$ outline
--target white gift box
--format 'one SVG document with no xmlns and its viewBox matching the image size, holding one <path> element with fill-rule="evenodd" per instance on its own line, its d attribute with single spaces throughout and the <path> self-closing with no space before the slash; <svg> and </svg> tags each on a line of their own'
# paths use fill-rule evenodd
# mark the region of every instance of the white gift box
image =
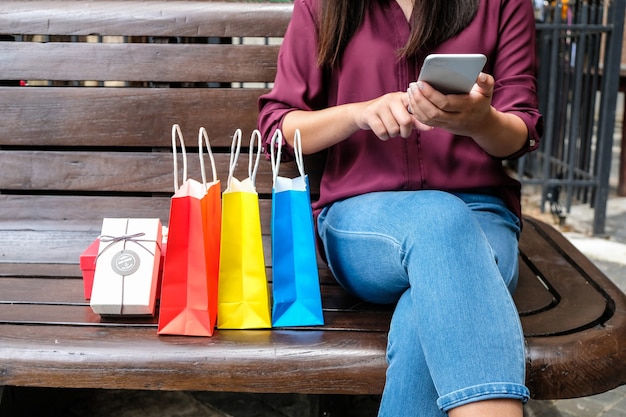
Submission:
<svg viewBox="0 0 626 417">
<path fill-rule="evenodd" d="M 93 311 L 101 315 L 154 315 L 158 278 L 162 236 L 162 227 L 159 219 L 105 218 L 103 222 L 98 253 L 96 260 L 94 279 L 90 304 Z"/>
</svg>

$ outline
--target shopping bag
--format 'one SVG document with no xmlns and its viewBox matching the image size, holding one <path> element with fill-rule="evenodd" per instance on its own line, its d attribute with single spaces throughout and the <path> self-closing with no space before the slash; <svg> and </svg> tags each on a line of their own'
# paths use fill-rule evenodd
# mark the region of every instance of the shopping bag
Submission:
<svg viewBox="0 0 626 417">
<path fill-rule="evenodd" d="M 300 132 L 296 131 L 294 138 L 294 154 L 300 176 L 292 179 L 278 176 L 279 171 L 283 138 L 279 129 L 272 138 L 271 159 L 273 179 L 271 225 L 272 245 L 272 276 L 273 280 L 272 293 L 273 297 L 272 322 L 274 327 L 324 325 L 320 290 L 315 239 L 308 178 L 304 172 Z"/>
<path fill-rule="evenodd" d="M 171 200 L 168 235 L 167 249 L 163 271 L 158 330 L 158 334 L 167 334 L 197 336 L 212 336 L 215 327 L 217 311 L 217 283 L 219 271 L 219 260 L 221 217 L 220 182 L 216 177 L 215 163 L 204 127 L 200 129 L 198 141 L 203 183 L 187 178 L 186 152 L 182 134 L 178 125 L 172 127 L 172 143 L 174 159 L 174 183 L 175 193 Z M 213 174 L 213 181 L 207 184 L 204 172 L 203 149 L 203 138 L 211 161 Z M 180 139 L 183 163 L 183 181 L 179 188 L 176 148 L 176 136 Z"/>
<path fill-rule="evenodd" d="M 271 328 L 269 294 L 262 241 L 258 196 L 255 187 L 255 179 L 260 157 L 261 135 L 256 129 L 251 138 L 248 169 L 249 177 L 242 181 L 237 180 L 234 176 L 241 145 L 241 131 L 237 130 L 233 138 L 227 187 L 222 196 L 222 230 L 218 300 L 218 329 Z M 254 163 L 253 156 L 255 147 L 258 149 Z"/>
</svg>

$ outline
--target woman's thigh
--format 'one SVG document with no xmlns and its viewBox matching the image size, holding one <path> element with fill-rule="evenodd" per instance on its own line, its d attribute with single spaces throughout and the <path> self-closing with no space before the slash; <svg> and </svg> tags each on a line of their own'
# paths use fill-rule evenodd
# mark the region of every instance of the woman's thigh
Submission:
<svg viewBox="0 0 626 417">
<path fill-rule="evenodd" d="M 490 252 L 507 284 L 515 280 L 517 268 L 517 238 L 519 230 L 517 218 L 505 208 L 501 200 L 491 196 L 464 194 L 456 195 L 439 191 L 402 191 L 371 193 L 340 201 L 323 210 L 318 220 L 318 227 L 330 267 L 340 283 L 350 291 L 368 301 L 382 303 L 394 303 L 409 286 L 409 260 L 423 262 L 423 269 L 436 272 L 438 268 L 445 267 L 452 257 L 471 257 L 472 245 L 475 241 L 477 246 L 486 239 L 490 248 Z M 455 247 L 462 242 L 470 253 L 460 254 Z"/>
</svg>

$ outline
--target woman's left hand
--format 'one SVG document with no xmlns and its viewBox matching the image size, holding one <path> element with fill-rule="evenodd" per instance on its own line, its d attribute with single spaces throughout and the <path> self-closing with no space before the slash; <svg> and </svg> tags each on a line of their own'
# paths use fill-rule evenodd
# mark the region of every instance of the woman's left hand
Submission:
<svg viewBox="0 0 626 417">
<path fill-rule="evenodd" d="M 427 83 L 419 81 L 410 85 L 409 92 L 409 106 L 415 118 L 422 124 L 429 126 L 442 128 L 454 134 L 473 137 L 479 135 L 492 110 L 491 101 L 494 85 L 494 78 L 490 75 L 481 72 L 471 91 L 467 94 L 443 94 Z"/>
<path fill-rule="evenodd" d="M 496 110 L 491 104 L 495 81 L 492 76 L 481 72 L 471 91 L 467 94 L 443 94 L 425 82 L 412 83 L 408 91 L 409 108 L 415 119 L 415 125 L 423 130 L 423 126 L 437 127 L 442 128 L 454 134 L 470 137 L 489 154 L 496 157 L 508 157 L 522 148 L 528 139 L 528 129 L 522 119 L 513 113 L 507 113 Z"/>
</svg>

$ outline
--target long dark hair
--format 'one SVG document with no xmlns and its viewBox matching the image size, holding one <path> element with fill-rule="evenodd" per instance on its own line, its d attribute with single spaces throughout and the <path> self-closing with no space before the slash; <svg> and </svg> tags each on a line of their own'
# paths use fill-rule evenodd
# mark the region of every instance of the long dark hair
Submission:
<svg viewBox="0 0 626 417">
<path fill-rule="evenodd" d="M 417 54 L 421 50 L 433 47 L 457 34 L 469 24 L 476 15 L 480 0 L 416 0 L 413 9 L 410 20 L 411 28 L 411 34 L 406 44 L 399 52 L 400 56 L 411 56 Z M 337 66 L 347 44 L 362 22 L 366 12 L 373 1 L 387 2 L 396 0 L 320 0 L 320 39 L 318 55 L 318 65 L 331 68 Z"/>
</svg>

